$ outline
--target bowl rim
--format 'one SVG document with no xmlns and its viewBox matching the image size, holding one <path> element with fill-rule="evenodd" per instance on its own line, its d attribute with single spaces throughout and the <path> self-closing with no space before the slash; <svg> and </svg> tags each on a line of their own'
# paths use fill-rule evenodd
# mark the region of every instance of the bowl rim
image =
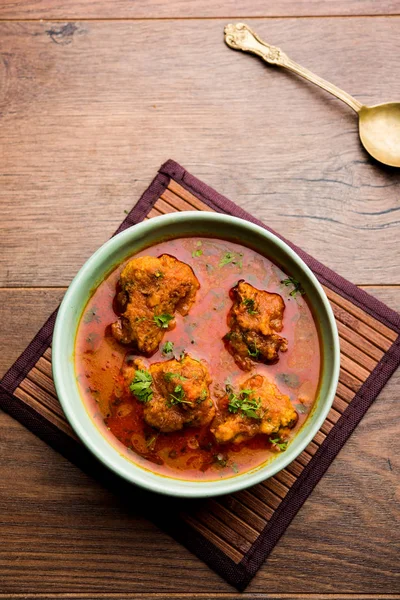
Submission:
<svg viewBox="0 0 400 600">
<path fill-rule="evenodd" d="M 325 292 L 313 272 L 293 249 L 276 235 L 258 225 L 240 218 L 218 213 L 185 211 L 156 217 L 132 226 L 116 235 L 99 247 L 83 265 L 71 283 L 59 307 L 54 330 L 52 352 L 52 364 L 54 383 L 61 406 L 71 426 L 81 441 L 102 463 L 127 481 L 151 491 L 172 496 L 191 498 L 210 497 L 235 492 L 252 486 L 275 475 L 293 461 L 309 444 L 321 427 L 332 405 L 339 379 L 340 361 L 340 349 L 338 332 L 333 312 Z M 205 481 L 183 480 L 157 474 L 127 459 L 104 437 L 87 411 L 75 380 L 76 389 L 88 418 L 92 425 L 92 437 L 74 410 L 64 383 L 69 379 L 66 363 L 72 360 L 64 351 L 63 337 L 70 334 L 64 332 L 63 323 L 70 309 L 70 304 L 82 283 L 95 269 L 99 259 L 105 258 L 133 238 L 142 237 L 149 233 L 154 233 L 155 226 L 174 226 L 177 222 L 188 221 L 208 220 L 226 226 L 230 224 L 245 228 L 264 237 L 266 241 L 276 245 L 304 272 L 318 295 L 324 309 L 330 335 L 332 339 L 332 351 L 333 361 L 331 365 L 332 376 L 324 400 L 324 407 L 314 421 L 310 423 L 301 443 L 291 452 L 292 444 L 278 457 L 251 471 L 219 480 Z M 73 333 L 75 342 L 75 336 L 84 306 L 82 306 L 78 323 Z M 109 450 L 100 442 L 100 438 L 105 441 Z"/>
</svg>

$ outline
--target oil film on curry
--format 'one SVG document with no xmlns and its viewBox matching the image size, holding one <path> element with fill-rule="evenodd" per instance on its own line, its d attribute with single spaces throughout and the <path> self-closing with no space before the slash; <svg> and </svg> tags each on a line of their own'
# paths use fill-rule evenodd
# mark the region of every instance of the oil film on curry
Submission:
<svg viewBox="0 0 400 600">
<path fill-rule="evenodd" d="M 212 480 L 234 476 L 259 466 L 285 450 L 310 414 L 318 392 L 321 358 L 318 331 L 300 283 L 287 275 L 269 259 L 246 247 L 220 239 L 191 237 L 165 241 L 144 250 L 115 268 L 95 290 L 84 310 L 77 332 L 75 354 L 76 377 L 86 408 L 103 434 L 120 452 L 140 466 L 165 476 L 189 480 Z"/>
</svg>

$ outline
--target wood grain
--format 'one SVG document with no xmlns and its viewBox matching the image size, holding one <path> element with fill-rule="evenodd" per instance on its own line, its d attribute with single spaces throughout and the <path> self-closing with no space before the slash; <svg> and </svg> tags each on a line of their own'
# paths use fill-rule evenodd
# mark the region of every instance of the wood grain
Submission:
<svg viewBox="0 0 400 600">
<path fill-rule="evenodd" d="M 398 17 L 359 18 L 355 15 L 399 14 L 398 1 L 348 0 L 220 2 L 182 0 L 137 2 L 94 0 L 2 0 L 0 18 L 17 21 L 0 23 L 0 148 L 3 156 L 0 166 L 0 296 L 0 375 L 5 372 L 60 300 L 77 269 L 114 230 L 148 184 L 159 164 L 171 157 L 312 254 L 395 309 L 400 310 L 399 233 L 399 173 L 375 164 L 360 148 L 353 114 L 337 101 L 292 76 L 266 67 L 251 57 L 232 52 L 223 45 L 222 31 L 227 19 L 261 16 L 349 15 L 353 18 L 274 19 L 252 20 L 253 27 L 270 42 L 282 46 L 293 58 L 346 89 L 367 104 L 400 97 L 399 65 L 396 53 L 400 28 Z M 237 594 L 200 561 L 140 516 L 140 509 L 115 498 L 6 415 L 0 412 L 0 598 L 70 599 L 215 598 L 260 598 L 294 600 L 367 600 L 400 598 L 400 586 L 396 570 L 399 540 L 394 524 L 399 508 L 399 415 L 400 373 L 391 379 L 244 595 Z M 246 522 L 252 514 L 256 530 L 263 526 L 265 507 L 244 490 L 230 500 Z M 282 477 L 283 487 L 311 458 L 304 452 Z M 347 402 L 352 392 L 340 385 L 336 402 Z M 142 22 L 94 21 L 104 19 L 156 19 Z M 358 349 L 366 351 L 365 336 L 360 334 Z M 374 346 L 368 354 L 376 360 L 380 349 Z M 43 23 L 17 20 L 45 19 Z M 46 376 L 47 365 L 38 366 Z"/>
<path fill-rule="evenodd" d="M 175 600 L 237 600 L 242 597 L 248 600 L 260 600 L 260 595 L 256 593 L 238 593 L 226 592 L 211 594 L 202 592 L 192 594 L 184 593 L 161 593 L 153 592 L 129 593 L 122 595 L 117 593 L 103 594 L 98 594 L 95 596 L 101 600 L 167 600 L 172 598 Z M 284 594 L 274 594 L 264 593 L 261 597 L 266 600 L 373 600 L 398 600 L 398 594 Z M 11 600 L 72 600 L 93 600 L 93 594 L 84 593 L 72 595 L 66 594 L 47 594 L 44 596 L 41 594 L 14 594 L 8 595 L 0 593 L 0 599 Z"/>
<path fill-rule="evenodd" d="M 399 281 L 399 203 L 400 173 L 372 162 L 359 145 L 355 116 L 341 103 L 291 75 L 265 66 L 253 57 L 231 51 L 222 42 L 223 20 L 213 20 L 108 22 L 9 22 L 0 24 L 1 67 L 0 78 L 2 123 L 0 142 L 6 150 L 0 167 L 2 219 L 0 286 L 66 286 L 82 263 L 111 233 L 148 184 L 161 162 L 171 157 L 325 263 L 358 284 L 391 284 Z M 400 68 L 395 51 L 400 29 L 400 18 L 366 18 L 348 18 L 254 20 L 253 27 L 273 43 L 279 43 L 293 57 L 368 103 L 400 96 Z"/>
<path fill-rule="evenodd" d="M 7 540 L 7 547 L 0 547 L 0 571 L 2 575 L 2 592 L 8 594 L 34 591 L 39 596 L 54 592 L 58 594 L 89 593 L 96 595 L 154 592 L 187 593 L 189 576 L 192 592 L 214 593 L 229 592 L 230 588 L 201 562 L 141 517 L 139 506 L 127 506 L 66 461 L 5 414 L 0 414 L 0 508 L 2 537 Z M 400 594 L 395 558 L 399 532 L 393 527 L 399 508 L 397 495 L 400 448 L 396 422 L 400 417 L 399 410 L 400 377 L 398 373 L 386 387 L 309 499 L 248 589 L 249 593 L 263 593 L 267 588 L 271 598 L 276 594 L 320 594 L 328 592 L 360 594 L 372 587 L 376 593 Z"/>
<path fill-rule="evenodd" d="M 152 0 L 129 2 L 125 0 L 115 0 L 111 3 L 106 0 L 6 0 L 2 0 L 0 11 L 0 18 L 7 19 L 100 19 L 144 19 L 172 18 L 176 19 L 200 17 L 238 17 L 344 15 L 372 15 L 399 14 L 400 10 L 397 2 L 393 0 L 337 0 L 333 2 L 328 0 L 277 0 L 273 2 L 265 2 L 261 0 L 254 0 L 250 3 L 243 0 L 226 0 L 216 3 L 211 0 L 174 0 L 166 2 L 162 0 Z"/>
</svg>

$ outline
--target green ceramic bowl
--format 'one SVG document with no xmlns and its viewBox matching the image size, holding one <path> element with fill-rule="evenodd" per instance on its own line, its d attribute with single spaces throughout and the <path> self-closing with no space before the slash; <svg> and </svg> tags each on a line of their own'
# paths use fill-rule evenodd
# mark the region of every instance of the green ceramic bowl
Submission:
<svg viewBox="0 0 400 600">
<path fill-rule="evenodd" d="M 278 238 L 262 228 L 241 219 L 214 213 L 198 212 L 184 212 L 155 218 L 132 227 L 119 234 L 100 247 L 84 265 L 71 284 L 59 309 L 54 332 L 52 357 L 55 386 L 63 409 L 71 425 L 81 440 L 97 458 L 113 471 L 130 482 L 159 493 L 185 497 L 206 497 L 229 493 L 251 486 L 272 476 L 293 461 L 306 447 L 321 427 L 331 406 L 337 386 L 339 371 L 339 343 L 337 330 L 333 314 L 325 293 L 313 273 L 292 249 Z M 191 235 L 216 237 L 238 242 L 251 247 L 280 265 L 284 271 L 301 281 L 319 327 L 322 346 L 322 379 L 315 408 L 303 427 L 284 452 L 280 453 L 272 460 L 248 472 L 217 481 L 183 481 L 156 474 L 137 465 L 124 457 L 104 438 L 87 412 L 78 389 L 74 369 L 74 343 L 79 320 L 92 291 L 110 270 L 131 255 L 162 240 Z"/>
</svg>

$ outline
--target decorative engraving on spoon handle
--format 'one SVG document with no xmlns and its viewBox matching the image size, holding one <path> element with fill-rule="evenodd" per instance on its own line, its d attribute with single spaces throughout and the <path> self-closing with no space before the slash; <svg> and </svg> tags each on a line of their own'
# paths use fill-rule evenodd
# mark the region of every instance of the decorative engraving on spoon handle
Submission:
<svg viewBox="0 0 400 600">
<path fill-rule="evenodd" d="M 252 29 L 243 23 L 238 23 L 234 25 L 230 24 L 225 27 L 225 41 L 231 48 L 248 52 L 253 53 L 259 56 L 268 63 L 281 66 L 285 66 L 289 58 L 278 48 L 268 44 L 259 38 L 257 34 L 251 30 Z"/>
<path fill-rule="evenodd" d="M 322 88 L 344 102 L 356 112 L 359 112 L 363 105 L 349 94 L 336 86 L 320 77 L 293 61 L 279 48 L 271 45 L 262 40 L 250 27 L 243 23 L 230 24 L 225 27 L 225 41 L 228 46 L 234 49 L 252 53 L 257 55 L 269 64 L 284 67 L 308 80 Z"/>
</svg>

